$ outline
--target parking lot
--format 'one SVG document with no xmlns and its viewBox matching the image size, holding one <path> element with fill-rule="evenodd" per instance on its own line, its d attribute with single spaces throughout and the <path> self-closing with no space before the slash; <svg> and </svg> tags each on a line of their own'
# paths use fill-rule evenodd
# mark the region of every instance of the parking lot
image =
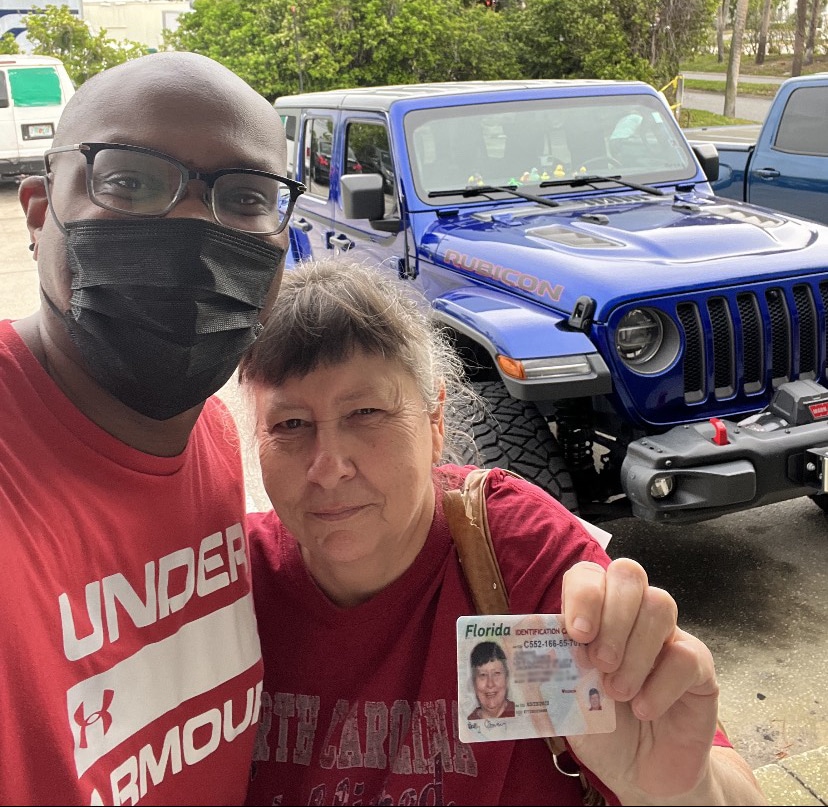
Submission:
<svg viewBox="0 0 828 807">
<path fill-rule="evenodd" d="M 769 506 L 747 514 L 727 517 L 692 527 L 659 527 L 627 519 L 601 525 L 614 535 L 609 545 L 610 555 L 634 557 L 647 567 L 652 583 L 670 591 L 679 603 L 681 625 L 703 639 L 715 653 L 722 689 L 722 716 L 733 742 L 754 769 L 828 744 L 828 643 L 825 626 L 828 616 L 828 520 L 812 502 L 802 500 Z M 14 184 L 0 185 L 0 318 L 16 318 L 35 310 L 38 298 L 36 273 Z M 247 465 L 250 508 L 263 508 L 268 505 L 259 481 L 254 457 L 248 450 Z M 221 393 L 237 415 L 242 411 L 232 380 Z"/>
</svg>

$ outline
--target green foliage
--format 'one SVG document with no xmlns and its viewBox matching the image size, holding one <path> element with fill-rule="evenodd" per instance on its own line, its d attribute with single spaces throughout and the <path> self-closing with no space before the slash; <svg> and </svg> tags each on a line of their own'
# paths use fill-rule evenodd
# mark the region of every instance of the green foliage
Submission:
<svg viewBox="0 0 828 807">
<path fill-rule="evenodd" d="M 179 27 L 165 36 L 165 47 L 202 53 L 226 65 L 271 100 L 280 95 L 341 87 L 475 79 L 553 77 L 585 77 L 609 79 L 639 79 L 663 85 L 678 72 L 679 59 L 708 38 L 718 0 L 517 0 L 487 7 L 478 0 L 194 0 L 193 11 L 179 17 Z"/>
<path fill-rule="evenodd" d="M 281 94 L 349 86 L 497 77 L 516 74 L 517 66 L 512 47 L 505 35 L 503 16 L 478 5 L 467 6 L 464 0 L 240 0 L 195 0 L 193 11 L 179 19 L 179 28 L 165 38 L 165 44 L 174 49 L 196 51 L 222 62 L 271 100 Z"/>
<path fill-rule="evenodd" d="M 679 124 L 683 129 L 734 125 L 751 124 L 755 122 L 740 118 L 731 118 L 711 112 L 700 110 L 681 108 L 679 115 Z"/>
<path fill-rule="evenodd" d="M 34 54 L 53 56 L 61 60 L 75 85 L 79 86 L 94 74 L 149 52 L 149 48 L 139 43 L 108 38 L 105 29 L 94 35 L 86 23 L 71 13 L 68 6 L 48 5 L 44 8 L 31 11 L 24 19 L 27 29 L 27 37 L 32 44 Z"/>
<path fill-rule="evenodd" d="M 331 3 L 349 11 L 353 34 L 342 42 L 342 53 L 351 55 L 351 62 L 345 69 L 352 85 L 446 81 L 497 78 L 516 73 L 517 65 L 507 38 L 503 18 L 484 6 L 475 5 L 468 7 L 458 0 L 408 0 L 401 2 L 382 0 L 353 0 L 349 4 L 335 0 Z M 369 33 L 372 14 L 379 23 L 374 32 Z"/>
<path fill-rule="evenodd" d="M 630 20 L 630 9 L 623 8 L 624 3 L 604 0 L 531 0 L 523 11 L 517 10 L 507 14 L 511 21 L 513 34 L 523 73 L 530 78 L 565 78 L 588 77 L 606 79 L 626 78 L 652 81 L 654 77 L 650 64 L 625 27 L 625 21 Z"/>
<path fill-rule="evenodd" d="M 14 36 L 10 31 L 0 36 L 0 54 L 9 54 L 13 55 L 18 54 L 21 52 L 16 40 Z"/>
<path fill-rule="evenodd" d="M 213 58 L 235 72 L 263 95 L 272 99 L 290 85 L 295 91 L 297 78 L 296 62 L 290 28 L 289 3 L 284 0 L 195 0 L 192 12 L 180 16 L 177 31 L 164 33 L 164 45 L 171 49 L 196 52 Z"/>
<path fill-rule="evenodd" d="M 520 61 L 525 73 L 530 76 L 585 77 L 612 79 L 638 79 L 659 85 L 666 83 L 677 74 L 681 58 L 704 44 L 712 27 L 717 0 L 685 0 L 679 3 L 668 0 L 527 0 L 525 11 L 516 10 L 509 15 L 513 20 Z"/>
</svg>

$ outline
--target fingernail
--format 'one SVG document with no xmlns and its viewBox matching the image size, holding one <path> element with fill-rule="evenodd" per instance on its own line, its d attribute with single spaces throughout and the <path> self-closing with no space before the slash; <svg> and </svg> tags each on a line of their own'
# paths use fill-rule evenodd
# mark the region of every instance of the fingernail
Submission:
<svg viewBox="0 0 828 807">
<path fill-rule="evenodd" d="M 618 657 L 614 649 L 605 645 L 598 648 L 596 655 L 597 659 L 608 665 L 615 665 Z"/>
<path fill-rule="evenodd" d="M 573 621 L 573 628 L 578 631 L 589 634 L 592 630 L 591 622 L 582 616 L 577 616 Z"/>
<path fill-rule="evenodd" d="M 632 702 L 631 706 L 633 713 L 640 721 L 645 722 L 651 720 L 648 710 L 644 707 L 639 699 Z"/>
</svg>

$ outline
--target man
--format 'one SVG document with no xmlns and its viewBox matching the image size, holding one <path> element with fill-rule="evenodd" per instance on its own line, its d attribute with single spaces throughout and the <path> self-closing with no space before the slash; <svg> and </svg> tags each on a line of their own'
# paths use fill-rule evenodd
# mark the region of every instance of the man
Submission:
<svg viewBox="0 0 828 807">
<path fill-rule="evenodd" d="M 66 108 L 47 159 L 47 176 L 24 179 L 19 193 L 39 270 L 41 309 L 24 320 L 0 323 L 0 533 L 5 569 L 0 611 L 0 804 L 239 804 L 244 797 L 261 690 L 261 657 L 250 595 L 243 483 L 238 438 L 230 414 L 213 394 L 229 379 L 279 286 L 291 204 L 304 187 L 283 177 L 287 149 L 281 121 L 269 103 L 235 75 L 210 59 L 187 53 L 158 53 L 112 68 L 81 86 Z"/>
</svg>

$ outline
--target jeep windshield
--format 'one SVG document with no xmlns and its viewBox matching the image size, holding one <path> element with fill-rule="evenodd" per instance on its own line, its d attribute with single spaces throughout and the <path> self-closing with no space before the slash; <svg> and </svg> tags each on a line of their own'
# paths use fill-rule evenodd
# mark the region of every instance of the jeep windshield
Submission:
<svg viewBox="0 0 828 807">
<path fill-rule="evenodd" d="M 523 188 L 525 193 L 568 194 L 580 186 L 594 188 L 593 182 L 610 181 L 638 189 L 656 182 L 685 182 L 695 177 L 696 163 L 674 119 L 656 98 L 641 93 L 613 96 L 590 96 L 508 101 L 416 110 L 405 116 L 405 131 L 418 196 L 431 205 L 450 197 L 452 204 L 471 202 L 485 193 L 468 193 L 476 187 L 509 195 L 509 188 Z"/>
</svg>

